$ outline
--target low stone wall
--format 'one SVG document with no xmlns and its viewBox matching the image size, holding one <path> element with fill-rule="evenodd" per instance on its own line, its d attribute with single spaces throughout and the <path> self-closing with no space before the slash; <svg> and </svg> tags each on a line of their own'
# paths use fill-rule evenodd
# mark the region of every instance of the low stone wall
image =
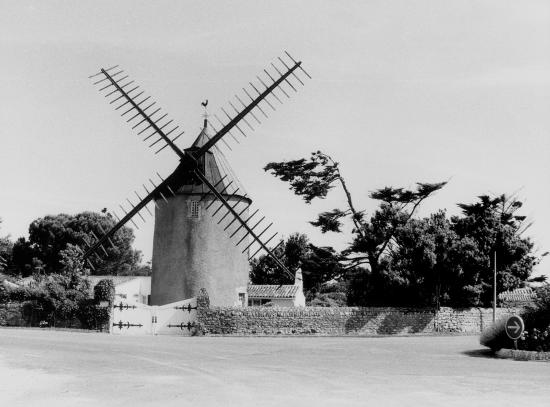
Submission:
<svg viewBox="0 0 550 407">
<path fill-rule="evenodd" d="M 295 308 L 247 307 L 209 307 L 206 302 L 198 298 L 197 323 L 199 331 L 204 335 L 235 335 L 239 336 L 256 335 L 340 335 L 364 336 L 448 333 L 478 334 L 485 327 L 492 323 L 492 309 L 471 308 L 465 309 L 442 308 L 437 311 L 433 309 L 400 308 L 388 307 L 317 307 Z M 517 312 L 513 309 L 498 309 L 497 318 L 500 314 Z"/>
<path fill-rule="evenodd" d="M 457 309 L 446 307 L 441 307 L 436 313 L 436 332 L 446 332 L 469 333 L 478 334 L 493 323 L 493 312 L 492 308 L 473 308 Z M 516 314 L 520 310 L 516 308 L 497 308 L 496 317 L 497 321 L 502 316 L 508 314 Z"/>
<path fill-rule="evenodd" d="M 227 335 L 366 335 L 422 333 L 434 332 L 434 312 L 430 310 L 412 310 L 392 308 L 366 308 L 344 307 L 333 308 L 315 307 L 298 308 L 228 307 L 214 307 L 198 311 L 197 318 L 202 330 L 205 335 L 218 334 Z"/>
<path fill-rule="evenodd" d="M 27 322 L 24 317 L 21 305 L 18 303 L 10 303 L 6 304 L 0 304 L 0 326 L 27 326 Z"/>
<path fill-rule="evenodd" d="M 24 313 L 22 303 L 8 303 L 6 304 L 0 304 L 0 326 L 21 327 L 33 327 L 40 326 L 40 320 L 33 315 L 27 316 Z M 83 327 L 77 318 L 69 320 L 60 320 L 56 321 L 55 327 L 60 328 L 69 328 L 80 329 Z"/>
</svg>

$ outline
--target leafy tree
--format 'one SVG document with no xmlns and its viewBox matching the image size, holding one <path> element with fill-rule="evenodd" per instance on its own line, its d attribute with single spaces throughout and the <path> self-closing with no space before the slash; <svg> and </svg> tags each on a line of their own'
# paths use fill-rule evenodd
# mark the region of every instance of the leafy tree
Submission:
<svg viewBox="0 0 550 407">
<path fill-rule="evenodd" d="M 455 216 L 451 218 L 452 227 L 460 240 L 456 255 L 460 273 L 465 287 L 465 293 L 470 299 L 471 304 L 489 306 L 492 302 L 492 292 L 494 261 L 496 252 L 497 284 L 499 290 L 510 290 L 521 286 L 529 279 L 534 267 L 547 252 L 540 256 L 534 255 L 534 245 L 530 238 L 522 236 L 530 225 L 525 216 L 517 214 L 523 203 L 516 198 L 504 195 L 494 197 L 483 195 L 478 197 L 478 201 L 472 204 L 458 204 L 462 211 L 462 216 Z"/>
<path fill-rule="evenodd" d="M 46 216 L 33 221 L 29 228 L 29 240 L 22 238 L 15 243 L 13 251 L 14 262 L 23 275 L 29 275 L 37 267 L 34 259 L 41 261 L 46 275 L 57 271 L 62 267 L 60 253 L 70 244 L 86 249 L 86 242 L 91 242 L 96 239 L 92 236 L 101 236 L 117 222 L 110 214 L 101 214 L 90 212 L 84 212 L 76 215 L 59 214 Z M 127 227 L 122 227 L 110 240 L 113 244 L 107 243 L 103 245 L 104 250 L 98 248 L 98 256 L 93 255 L 94 274 L 108 274 L 129 273 L 136 268 L 141 258 L 140 252 L 133 250 L 131 246 L 134 239 L 133 231 Z"/>
<path fill-rule="evenodd" d="M 36 267 L 40 267 L 41 263 L 38 262 L 38 250 L 27 240 L 23 236 L 22 238 L 17 239 L 13 246 L 12 253 L 12 259 L 14 270 L 17 273 L 25 277 L 32 275 Z"/>
<path fill-rule="evenodd" d="M 308 255 L 309 250 L 309 242 L 306 236 L 301 234 L 295 233 L 288 238 L 286 242 L 281 240 L 274 250 L 275 256 L 280 259 L 283 264 L 288 268 L 291 273 L 295 273 L 304 258 Z M 250 281 L 254 284 L 293 284 L 294 280 L 286 274 L 281 272 L 279 267 L 271 257 L 267 255 L 262 255 L 251 260 L 251 264 Z"/>
<path fill-rule="evenodd" d="M 307 298 L 313 298 L 317 292 L 321 291 L 323 285 L 327 282 L 340 277 L 343 273 L 343 269 L 339 262 L 339 256 L 331 247 L 318 247 L 310 243 L 307 236 L 295 232 L 285 241 L 281 241 L 275 250 L 275 255 L 282 260 L 283 263 L 293 274 L 300 266 L 302 270 L 304 289 Z M 293 284 L 294 282 L 290 277 L 280 271 L 278 267 L 270 256 L 264 255 L 251 260 L 251 268 L 250 279 L 253 284 Z"/>
<path fill-rule="evenodd" d="M 7 272 L 11 264 L 12 260 L 13 244 L 9 238 L 9 235 L 4 237 L 0 237 L 0 272 Z M 2 222 L 2 220 L 0 217 L 0 227 Z"/>
<path fill-rule="evenodd" d="M 347 306 L 348 302 L 348 282 L 342 278 L 338 281 L 333 280 L 325 283 L 320 287 L 319 291 L 309 293 L 307 305 L 309 306 L 330 307 L 338 307 Z"/>
<path fill-rule="evenodd" d="M 34 276 L 35 282 L 28 287 L 24 287 L 14 290 L 11 294 L 11 299 L 24 302 L 24 310 L 32 325 L 42 321 L 47 321 L 48 325 L 55 326 L 60 320 L 64 323 L 76 317 L 81 305 L 89 296 L 89 283 L 85 276 L 88 271 L 84 266 L 81 253 L 78 247 L 69 244 L 60 254 L 61 269 L 59 273 L 53 273 L 48 275 L 38 274 Z"/>
<path fill-rule="evenodd" d="M 408 223 L 421 203 L 431 195 L 443 187 L 447 183 L 418 183 L 416 188 L 411 190 L 402 188 L 385 187 L 371 193 L 369 197 L 381 203 L 368 220 L 363 211 L 357 210 L 353 203 L 351 194 L 336 162 L 327 154 L 318 151 L 311 154 L 309 160 L 303 159 L 269 163 L 264 167 L 264 171 L 270 171 L 273 175 L 290 184 L 290 188 L 296 195 L 300 196 L 309 204 L 315 198 L 323 199 L 337 185 L 341 186 L 346 196 L 347 208 L 338 208 L 319 214 L 316 220 L 309 223 L 320 228 L 322 232 L 341 232 L 342 223 L 346 218 L 353 223 L 352 241 L 348 248 L 342 253 L 347 261 L 347 268 L 357 270 L 357 266 L 368 266 L 360 269 L 368 272 L 369 276 L 354 276 L 353 281 L 362 284 L 368 283 L 372 289 L 362 297 L 358 297 L 359 289 L 352 296 L 360 304 L 366 304 L 367 300 L 371 304 L 387 303 L 388 297 L 385 291 L 389 283 L 387 272 L 388 255 L 395 249 L 395 238 L 397 230 Z"/>
<path fill-rule="evenodd" d="M 523 285 L 540 259 L 532 253 L 533 245 L 529 239 L 522 236 L 528 224 L 524 217 L 516 213 L 522 205 L 517 199 L 502 195 L 497 197 L 481 196 L 478 202 L 471 204 L 459 204 L 463 214 L 448 219 L 443 210 L 424 219 L 413 219 L 396 232 L 396 248 L 388 258 L 388 274 L 390 283 L 386 290 L 390 297 L 406 305 L 488 306 L 492 305 L 494 254 L 497 253 L 497 283 L 499 291 L 510 290 Z"/>
<path fill-rule="evenodd" d="M 458 281 L 459 273 L 455 264 L 459 257 L 454 255 L 458 237 L 452 229 L 452 226 L 444 211 L 440 211 L 430 216 L 422 219 L 412 219 L 396 231 L 396 247 L 389 260 L 388 273 L 393 293 L 389 296 L 402 305 L 431 306 L 439 307 L 441 303 L 448 305 L 451 300 L 451 292 L 460 282 Z"/>
</svg>

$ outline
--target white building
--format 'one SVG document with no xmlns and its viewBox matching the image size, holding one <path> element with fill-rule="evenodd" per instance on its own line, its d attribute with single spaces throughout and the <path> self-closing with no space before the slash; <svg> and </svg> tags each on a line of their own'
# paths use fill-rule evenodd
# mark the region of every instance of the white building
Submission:
<svg viewBox="0 0 550 407">
<path fill-rule="evenodd" d="M 151 276 L 113 276 L 109 275 L 99 276 L 93 275 L 86 277 L 90 282 L 92 292 L 93 294 L 93 289 L 102 279 L 108 279 L 113 281 L 115 288 L 115 301 L 123 299 L 126 299 L 145 304 L 149 304 L 151 289 Z"/>
<path fill-rule="evenodd" d="M 305 297 L 303 290 L 302 272 L 299 268 L 296 273 L 294 285 L 249 285 L 247 290 L 248 296 L 248 306 L 260 306 L 268 304 L 273 306 L 282 307 L 305 307 Z"/>
<path fill-rule="evenodd" d="M 284 307 L 305 307 L 305 297 L 303 291 L 302 271 L 299 268 L 295 277 L 295 283 L 292 285 L 248 285 L 247 290 L 248 303 L 243 297 L 242 306 L 262 306 L 268 304 L 271 306 Z M 93 287 L 100 281 L 104 279 L 108 279 L 112 280 L 115 286 L 115 301 L 125 299 L 145 304 L 150 305 L 151 283 L 151 276 L 109 276 L 111 275 L 97 276 L 94 275 L 86 277 L 90 282 L 91 295 L 93 295 Z"/>
</svg>

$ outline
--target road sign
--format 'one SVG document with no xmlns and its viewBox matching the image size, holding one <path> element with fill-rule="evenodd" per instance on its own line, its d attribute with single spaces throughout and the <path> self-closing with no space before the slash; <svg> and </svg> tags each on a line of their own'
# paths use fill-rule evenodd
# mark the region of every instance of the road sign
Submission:
<svg viewBox="0 0 550 407">
<path fill-rule="evenodd" d="M 521 317 L 514 315 L 507 319 L 505 326 L 506 333 L 510 339 L 516 340 L 520 338 L 524 330 L 524 323 Z"/>
</svg>

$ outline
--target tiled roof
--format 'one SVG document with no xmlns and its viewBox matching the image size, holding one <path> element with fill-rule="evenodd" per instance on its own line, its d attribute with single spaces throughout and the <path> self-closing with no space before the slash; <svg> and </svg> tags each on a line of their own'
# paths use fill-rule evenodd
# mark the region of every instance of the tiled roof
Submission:
<svg viewBox="0 0 550 407">
<path fill-rule="evenodd" d="M 519 303 L 531 302 L 536 296 L 535 292 L 529 287 L 524 288 L 519 288 L 511 291 L 507 291 L 499 294 L 498 298 L 503 302 L 507 302 L 508 303 L 512 302 Z"/>
<path fill-rule="evenodd" d="M 299 287 L 295 285 L 248 285 L 248 298 L 295 298 L 298 291 Z"/>
</svg>

